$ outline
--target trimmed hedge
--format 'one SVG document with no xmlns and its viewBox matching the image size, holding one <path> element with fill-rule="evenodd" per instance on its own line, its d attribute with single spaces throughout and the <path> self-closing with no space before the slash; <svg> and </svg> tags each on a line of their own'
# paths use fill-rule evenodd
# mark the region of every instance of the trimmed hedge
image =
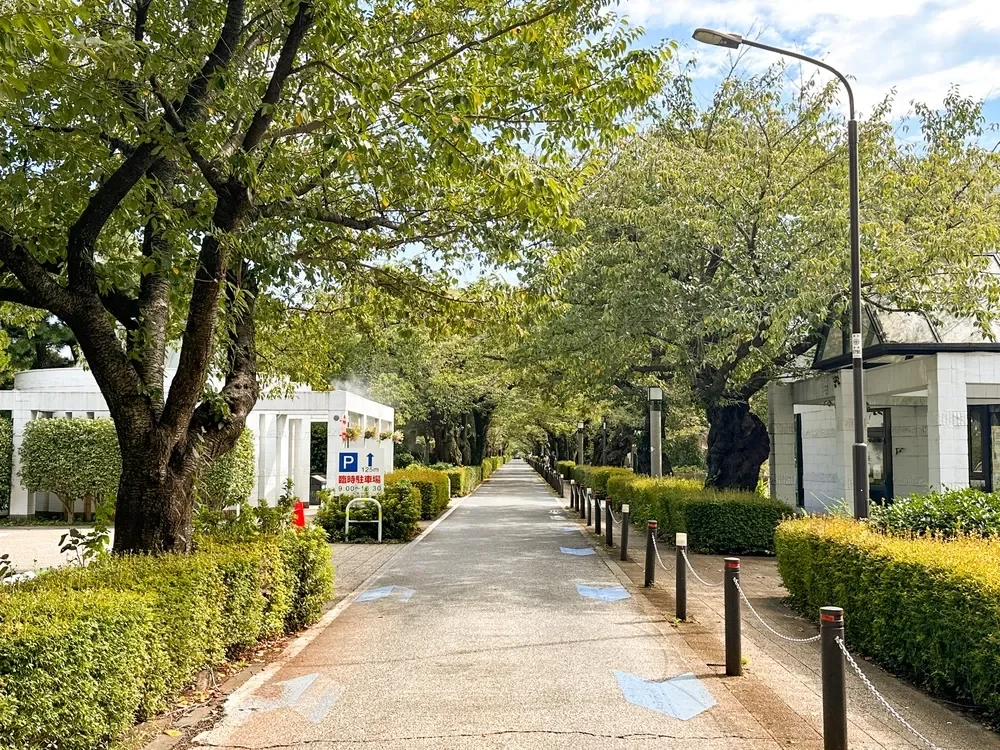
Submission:
<svg viewBox="0 0 1000 750">
<path fill-rule="evenodd" d="M 387 489 L 401 481 L 406 480 L 419 490 L 421 497 L 421 518 L 426 521 L 436 518 L 449 504 L 451 493 L 451 487 L 448 475 L 444 472 L 421 467 L 412 466 L 406 469 L 393 472 L 385 476 L 385 484 Z"/>
<path fill-rule="evenodd" d="M 572 469 L 576 466 L 575 461 L 556 461 L 556 468 L 557 470 L 564 480 L 568 480 L 573 479 Z"/>
<path fill-rule="evenodd" d="M 633 476 L 633 470 L 621 467 L 578 465 L 574 464 L 571 470 L 571 478 L 576 480 L 577 484 L 590 488 L 597 497 L 602 499 L 608 496 L 608 482 L 611 477 L 618 476 Z"/>
<path fill-rule="evenodd" d="M 667 478 L 655 479 L 618 473 L 611 475 L 607 481 L 608 494 L 614 507 L 619 508 L 624 503 L 630 504 L 630 518 L 639 526 L 644 526 L 648 520 L 657 520 L 659 536 L 672 540 L 677 532 L 687 532 L 691 551 L 716 554 L 767 554 L 775 551 L 774 532 L 779 523 L 793 513 L 792 509 L 780 501 L 749 492 L 707 490 L 696 480 Z"/>
<path fill-rule="evenodd" d="M 871 508 L 871 523 L 874 528 L 891 533 L 939 534 L 950 537 L 962 534 L 976 534 L 982 536 L 1000 536 L 1000 494 L 966 488 L 941 493 L 935 492 L 924 495 L 913 495 L 898 499 L 887 505 L 873 504 Z"/>
<path fill-rule="evenodd" d="M 474 490 L 482 481 L 483 472 L 481 466 L 460 466 L 445 471 L 449 478 L 450 484 L 450 493 L 452 497 L 465 496 Z"/>
<path fill-rule="evenodd" d="M 221 544 L 199 538 L 199 551 L 190 555 L 115 557 L 98 561 L 85 568 L 63 568 L 27 582 L 0 589 L 0 734 L 10 750 L 57 746 L 62 750 L 85 750 L 108 746 L 115 737 L 134 723 L 166 708 L 198 672 L 258 641 L 315 621 L 332 593 L 332 566 L 324 532 L 316 527 L 239 545 Z"/>
<path fill-rule="evenodd" d="M 5 515 L 9 513 L 12 482 L 13 450 L 13 421 L 5 417 L 0 417 L 0 515 Z"/>
<path fill-rule="evenodd" d="M 851 645 L 893 673 L 903 675 L 946 699 L 971 702 L 983 709 L 992 721 L 1000 720 L 1000 657 L 1000 540 L 963 537 L 949 541 L 929 537 L 909 538 L 887 536 L 857 522 L 829 517 L 816 517 L 782 522 L 776 535 L 779 572 L 795 606 L 806 616 L 817 618 L 819 606 L 842 606 L 845 610 L 847 638 Z"/>
<path fill-rule="evenodd" d="M 415 535 L 421 515 L 421 493 L 409 480 L 398 480 L 375 498 L 382 504 L 383 520 L 383 540 L 394 540 L 407 541 Z M 346 504 L 356 497 L 344 494 L 336 495 L 327 490 L 319 490 L 321 503 L 315 522 L 325 529 L 329 541 L 344 541 L 345 517 Z M 350 537 L 352 541 L 377 538 L 377 524 L 369 523 L 356 526 L 352 523 Z M 352 519 L 377 521 L 378 515 L 377 507 L 369 503 L 352 507 Z"/>
</svg>

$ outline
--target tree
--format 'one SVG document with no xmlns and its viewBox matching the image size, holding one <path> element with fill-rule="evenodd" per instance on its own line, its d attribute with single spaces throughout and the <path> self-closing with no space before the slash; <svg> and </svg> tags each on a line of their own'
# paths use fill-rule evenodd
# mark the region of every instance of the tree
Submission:
<svg viewBox="0 0 1000 750">
<path fill-rule="evenodd" d="M 190 550 L 193 484 L 201 466 L 233 446 L 258 395 L 257 329 L 276 323 L 296 301 L 296 287 L 340 286 L 361 278 L 395 296 L 434 293 L 425 276 L 429 265 L 477 255 L 501 261 L 515 259 L 534 234 L 570 222 L 566 209 L 579 180 L 572 154 L 582 154 L 622 132 L 621 115 L 653 94 L 663 52 L 628 50 L 637 35 L 593 0 L 445 1 L 342 3 L 331 0 L 295 0 L 279 5 L 258 0 L 139 0 L 133 4 L 41 0 L 0 7 L 0 300 L 53 313 L 72 330 L 108 404 L 123 451 L 116 511 L 116 552 Z M 163 386 L 167 347 L 179 341 L 179 368 L 167 392 Z M 407 269 L 385 265 L 398 253 L 411 260 Z"/>
<path fill-rule="evenodd" d="M 781 67 L 760 76 L 726 78 L 705 110 L 698 106 L 687 72 L 671 80 L 660 119 L 602 160 L 603 172 L 575 210 L 587 227 L 583 235 L 557 238 L 564 252 L 549 275 L 557 300 L 540 333 L 541 345 L 586 362 L 586 367 L 613 382 L 655 377 L 690 395 L 708 419 L 708 485 L 754 490 L 769 449 L 767 430 L 750 401 L 771 380 L 809 367 L 805 356 L 826 329 L 844 319 L 848 296 L 848 230 L 844 123 L 832 113 L 832 91 L 809 83 L 790 93 Z M 865 302 L 872 308 L 975 315 L 985 329 L 996 310 L 997 279 L 988 272 L 988 257 L 995 249 L 999 224 L 996 185 L 1000 179 L 997 156 L 978 145 L 984 132 L 981 105 L 951 92 L 942 111 L 916 107 L 923 143 L 897 139 L 886 102 L 863 124 L 861 137 L 863 282 Z"/>
<path fill-rule="evenodd" d="M 13 376 L 18 372 L 31 369 L 64 367 L 76 364 L 76 341 L 71 331 L 58 319 L 26 308 L 16 309 L 13 305 L 0 303 L 0 374 L 0 388 L 12 388 Z"/>
</svg>

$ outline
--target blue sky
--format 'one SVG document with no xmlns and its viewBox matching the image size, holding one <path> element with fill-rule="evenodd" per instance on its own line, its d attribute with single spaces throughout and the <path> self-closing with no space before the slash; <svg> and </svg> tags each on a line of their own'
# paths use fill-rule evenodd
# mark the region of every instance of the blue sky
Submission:
<svg viewBox="0 0 1000 750">
<path fill-rule="evenodd" d="M 914 100 L 940 105 L 950 85 L 957 84 L 965 95 L 987 100 L 986 114 L 990 121 L 1000 121 L 1000 1 L 990 0 L 621 0 L 617 10 L 645 29 L 648 43 L 673 38 L 682 45 L 678 55 L 685 60 L 696 52 L 706 93 L 715 81 L 714 76 L 727 62 L 729 52 L 701 45 L 690 39 L 694 27 L 703 26 L 744 34 L 778 46 L 788 47 L 823 59 L 852 77 L 861 113 L 867 112 L 891 90 L 896 89 L 894 116 L 904 117 Z M 772 54 L 751 50 L 743 59 L 749 70 L 774 63 Z"/>
</svg>

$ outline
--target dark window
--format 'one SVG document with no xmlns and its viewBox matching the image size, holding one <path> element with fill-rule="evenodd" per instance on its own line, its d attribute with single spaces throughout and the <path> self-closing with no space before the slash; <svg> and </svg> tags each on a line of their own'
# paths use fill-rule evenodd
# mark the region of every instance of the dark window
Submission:
<svg viewBox="0 0 1000 750">
<path fill-rule="evenodd" d="M 990 452 L 990 431 L 987 426 L 989 422 L 989 407 L 985 405 L 968 406 L 969 465 L 969 486 L 987 491 L 992 491 L 992 477 L 988 467 Z"/>
<path fill-rule="evenodd" d="M 891 409 L 875 409 L 869 411 L 867 436 L 868 444 L 869 474 L 870 497 L 874 501 L 882 503 L 890 502 L 893 498 L 893 474 L 892 465 L 893 453 L 891 437 Z"/>
<path fill-rule="evenodd" d="M 796 480 L 796 502 L 798 508 L 805 508 L 804 485 L 803 452 L 802 435 L 802 418 L 801 414 L 796 414 L 794 419 L 795 427 L 795 458 Z"/>
</svg>

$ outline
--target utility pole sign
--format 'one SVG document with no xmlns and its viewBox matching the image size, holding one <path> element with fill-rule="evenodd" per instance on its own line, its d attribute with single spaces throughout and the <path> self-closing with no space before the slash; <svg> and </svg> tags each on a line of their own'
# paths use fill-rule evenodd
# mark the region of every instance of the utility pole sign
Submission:
<svg viewBox="0 0 1000 750">
<path fill-rule="evenodd" d="M 370 452 L 363 455 L 356 451 L 341 451 L 338 456 L 338 473 L 335 484 L 337 493 L 364 496 L 376 496 L 384 490 L 384 480 L 381 468 L 377 465 L 376 456 Z"/>
</svg>

